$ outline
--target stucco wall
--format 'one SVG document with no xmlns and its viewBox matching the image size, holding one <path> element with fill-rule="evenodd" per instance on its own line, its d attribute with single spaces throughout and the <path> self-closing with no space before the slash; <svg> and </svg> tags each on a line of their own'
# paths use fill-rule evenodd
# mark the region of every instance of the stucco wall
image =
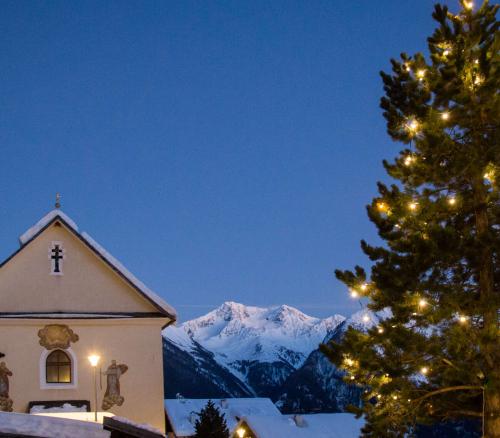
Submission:
<svg viewBox="0 0 500 438">
<path fill-rule="evenodd" d="M 101 364 L 103 372 L 114 358 L 119 363 L 127 364 L 130 369 L 120 378 L 121 394 L 126 398 L 122 407 L 114 406 L 109 410 L 117 415 L 126 417 L 139 423 L 146 422 L 164 431 L 163 385 L 161 328 L 166 319 L 150 319 L 102 320 L 0 320 L 0 351 L 6 355 L 2 360 L 14 374 L 10 379 L 10 395 L 14 402 L 14 412 L 25 412 L 29 401 L 82 399 L 91 401 L 92 411 L 94 407 L 92 369 L 87 359 L 90 354 L 97 354 L 101 356 Z M 49 324 L 66 324 L 79 336 L 79 340 L 70 346 L 77 359 L 77 381 L 75 389 L 41 389 L 39 361 L 44 349 L 39 343 L 38 330 Z M 103 375 L 103 386 L 98 397 L 100 407 L 106 386 L 106 379 Z"/>
<path fill-rule="evenodd" d="M 0 312 L 48 312 L 53 311 L 76 312 L 157 312 L 156 308 L 143 297 L 75 236 L 63 226 L 57 226 L 53 224 L 41 234 L 27 245 L 0 269 Z M 65 251 L 63 263 L 63 275 L 50 275 L 49 249 L 52 241 L 61 241 Z"/>
</svg>

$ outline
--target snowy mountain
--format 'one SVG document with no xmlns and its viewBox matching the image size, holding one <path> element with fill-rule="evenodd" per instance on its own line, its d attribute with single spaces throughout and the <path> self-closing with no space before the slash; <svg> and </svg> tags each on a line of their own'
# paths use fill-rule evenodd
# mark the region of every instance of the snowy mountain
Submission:
<svg viewBox="0 0 500 438">
<path fill-rule="evenodd" d="M 226 302 L 218 308 L 201 317 L 164 330 L 165 378 L 166 397 L 174 397 L 178 392 L 187 397 L 226 397 L 259 396 L 269 397 L 275 401 L 286 411 L 318 411 L 333 412 L 341 410 L 349 403 L 352 395 L 342 380 L 342 376 L 318 351 L 319 344 L 332 337 L 346 321 L 344 316 L 338 315 L 323 319 L 311 317 L 292 307 L 285 305 L 267 308 L 254 307 L 232 302 Z M 297 379 L 305 376 L 311 387 L 297 392 Z M 308 397 L 307 401 L 299 401 L 300 397 Z M 363 316 L 356 316 L 356 324 Z M 336 394 L 341 395 L 342 400 L 337 400 Z"/>
</svg>

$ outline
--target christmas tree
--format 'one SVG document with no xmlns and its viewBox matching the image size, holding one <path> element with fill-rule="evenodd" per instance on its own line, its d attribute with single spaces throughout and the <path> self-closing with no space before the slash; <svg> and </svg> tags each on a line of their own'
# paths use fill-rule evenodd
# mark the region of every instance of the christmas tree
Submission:
<svg viewBox="0 0 500 438">
<path fill-rule="evenodd" d="M 229 431 L 226 424 L 225 415 L 220 413 L 219 409 L 215 407 L 214 403 L 210 399 L 207 404 L 198 415 L 199 415 L 199 419 L 196 420 L 195 425 L 195 438 L 229 438 Z"/>
<path fill-rule="evenodd" d="M 496 14 L 499 6 L 485 2 L 479 7 L 468 1 L 461 1 L 461 11 L 454 15 L 446 6 L 436 5 L 432 16 L 439 24 L 428 40 L 429 56 L 401 54 L 400 60 L 392 60 L 392 74 L 382 72 L 385 96 L 380 100 L 390 137 L 405 146 L 393 161 L 384 161 L 384 167 L 395 182 L 390 186 L 379 183 L 379 194 L 367 208 L 370 220 L 374 222 L 385 245 L 376 248 L 362 241 L 361 247 L 373 264 L 370 276 L 359 265 L 352 271 L 336 271 L 336 276 L 349 287 L 351 295 L 367 304 L 366 329 L 349 328 L 341 341 L 323 346 L 322 350 L 338 366 L 346 371 L 345 380 L 364 388 L 364 405 L 358 412 L 365 415 L 367 424 L 363 431 L 365 437 L 399 436 L 415 430 L 415 425 L 467 419 L 475 419 L 482 424 L 484 437 L 500 437 L 500 207 L 499 196 L 500 172 L 500 56 L 500 41 Z M 376 324 L 368 324 L 370 311 L 381 317 Z"/>
</svg>

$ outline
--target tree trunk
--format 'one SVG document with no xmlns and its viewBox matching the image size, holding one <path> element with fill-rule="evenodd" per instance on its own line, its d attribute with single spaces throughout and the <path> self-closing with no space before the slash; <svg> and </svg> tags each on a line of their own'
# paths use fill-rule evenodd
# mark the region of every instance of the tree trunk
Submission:
<svg viewBox="0 0 500 438">
<path fill-rule="evenodd" d="M 484 424 L 484 438 L 500 438 L 500 392 L 495 384 L 492 390 L 485 389 L 485 401 Z M 498 384 L 498 382 L 491 382 Z"/>
</svg>

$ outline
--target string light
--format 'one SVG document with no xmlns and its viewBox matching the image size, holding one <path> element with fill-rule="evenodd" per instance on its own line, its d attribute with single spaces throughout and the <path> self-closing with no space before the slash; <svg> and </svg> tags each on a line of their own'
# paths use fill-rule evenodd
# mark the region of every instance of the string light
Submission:
<svg viewBox="0 0 500 438">
<path fill-rule="evenodd" d="M 474 62 L 474 64 L 477 64 L 475 65 L 479 64 L 479 60 L 477 59 L 475 59 Z"/>
<path fill-rule="evenodd" d="M 460 315 L 459 317 L 459 321 L 462 325 L 463 324 L 467 323 L 468 319 L 465 315 Z"/>
<path fill-rule="evenodd" d="M 351 376 L 350 378 L 351 380 L 355 380 L 355 376 Z"/>
<path fill-rule="evenodd" d="M 416 211 L 418 207 L 418 203 L 414 201 L 413 201 L 408 204 L 408 208 L 412 211 Z"/>
<path fill-rule="evenodd" d="M 350 292 L 350 296 L 353 298 L 357 298 L 359 294 L 358 293 L 355 289 L 351 289 Z"/>
<path fill-rule="evenodd" d="M 419 131 L 419 123 L 415 118 L 411 118 L 406 125 L 407 130 L 411 133 L 414 134 Z"/>
<path fill-rule="evenodd" d="M 445 121 L 449 119 L 450 115 L 449 116 L 449 112 L 446 111 L 442 113 L 441 116 L 442 120 L 446 120 Z"/>
<path fill-rule="evenodd" d="M 426 71 L 423 69 L 421 69 L 416 72 L 417 78 L 418 78 L 420 82 L 421 81 L 424 79 Z"/>
<path fill-rule="evenodd" d="M 446 49 L 443 51 L 443 55 L 446 56 L 448 56 L 450 54 L 450 50 Z"/>
<path fill-rule="evenodd" d="M 365 322 L 369 322 L 370 320 L 369 316 L 366 314 L 364 316 L 363 314 L 362 320 Z"/>
<path fill-rule="evenodd" d="M 378 329 L 378 333 L 381 334 L 385 331 L 384 330 L 383 327 L 379 327 Z"/>
<path fill-rule="evenodd" d="M 464 3 L 464 7 L 469 10 L 472 10 L 474 6 L 474 2 L 470 1 L 465 1 Z"/>
<path fill-rule="evenodd" d="M 419 300 L 418 305 L 421 308 L 425 308 L 428 304 L 428 302 L 424 299 L 423 298 Z"/>
<path fill-rule="evenodd" d="M 393 400 L 397 400 L 398 399 L 397 395 L 395 395 L 391 398 L 393 398 Z"/>
<path fill-rule="evenodd" d="M 387 212 L 389 209 L 388 205 L 384 202 L 382 201 L 378 201 L 376 205 L 378 210 L 381 212 Z"/>
<path fill-rule="evenodd" d="M 360 288 L 362 291 L 366 291 L 368 288 L 368 284 L 366 283 L 362 283 L 364 284 L 361 284 Z"/>
<path fill-rule="evenodd" d="M 354 364 L 354 360 L 350 358 L 347 358 L 343 361 L 349 366 L 353 366 Z"/>
<path fill-rule="evenodd" d="M 417 159 L 415 157 L 411 155 L 407 155 L 404 160 L 404 165 L 408 167 L 409 166 Z"/>
<path fill-rule="evenodd" d="M 483 81 L 483 80 L 479 75 L 475 77 L 474 81 L 474 85 L 480 85 Z"/>
<path fill-rule="evenodd" d="M 377 399 L 381 400 L 380 399 L 382 398 L 381 394 L 377 394 L 376 398 L 377 396 Z"/>
<path fill-rule="evenodd" d="M 429 371 L 428 367 L 425 367 L 425 366 L 420 369 L 421 374 L 426 375 L 427 375 Z"/>
<path fill-rule="evenodd" d="M 494 172 L 492 171 L 487 171 L 483 176 L 483 178 L 491 183 L 492 181 L 493 183 L 494 176 Z"/>
<path fill-rule="evenodd" d="M 450 206 L 454 206 L 456 203 L 456 198 L 454 196 L 450 196 L 448 199 L 448 203 Z"/>
</svg>

